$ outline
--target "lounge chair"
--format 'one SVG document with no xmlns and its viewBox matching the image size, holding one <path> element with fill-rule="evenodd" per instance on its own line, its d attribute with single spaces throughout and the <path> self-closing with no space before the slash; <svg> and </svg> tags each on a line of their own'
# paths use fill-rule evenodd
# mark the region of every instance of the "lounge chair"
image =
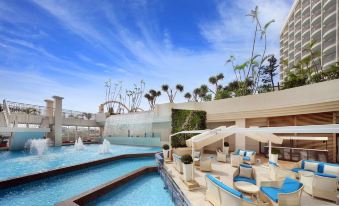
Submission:
<svg viewBox="0 0 339 206">
<path fill-rule="evenodd" d="M 174 154 L 173 155 L 173 159 L 175 167 L 175 168 L 178 172 L 182 174 L 183 172 L 183 166 L 181 160 L 181 156 Z"/>
<path fill-rule="evenodd" d="M 304 191 L 313 196 L 314 197 L 316 197 L 333 201 L 337 203 L 338 204 L 339 203 L 337 197 L 338 193 L 337 188 L 338 178 L 334 175 L 330 175 L 322 173 L 305 173 L 301 172 L 300 176 L 300 180 L 304 185 L 305 186 Z"/>
<path fill-rule="evenodd" d="M 301 196 L 303 188 L 303 184 L 294 179 L 287 177 L 282 181 L 262 181 L 261 183 L 260 192 L 259 194 L 261 199 L 269 203 L 274 206 L 300 206 L 301 204 Z"/>
<path fill-rule="evenodd" d="M 225 162 L 226 164 L 227 160 L 227 153 L 224 153 L 219 147 L 216 152 L 217 152 L 217 161 L 221 162 Z"/>
<path fill-rule="evenodd" d="M 221 181 L 214 177 L 210 175 L 206 175 L 205 177 L 206 181 L 206 190 L 205 199 L 209 201 L 212 205 L 217 206 L 249 206 L 258 205 L 255 203 L 251 200 L 247 198 L 240 192 L 222 183 Z"/>
<path fill-rule="evenodd" d="M 269 172 L 271 180 L 275 181 L 279 181 L 283 180 L 287 177 L 289 177 L 295 179 L 296 179 L 296 173 L 293 172 L 287 169 L 285 169 L 281 167 L 276 163 L 271 161 L 269 161 Z"/>
<path fill-rule="evenodd" d="M 231 165 L 235 167 L 238 167 L 241 163 L 254 164 L 256 163 L 256 151 L 244 150 L 239 149 L 235 151 L 237 152 L 232 153 L 231 156 Z"/>
<path fill-rule="evenodd" d="M 233 185 L 236 182 L 241 181 L 248 182 L 252 184 L 256 185 L 256 173 L 254 168 L 250 165 L 244 164 L 240 164 L 239 168 L 233 173 Z M 241 169 L 250 170 L 248 175 L 247 173 L 246 175 L 246 171 L 242 174 Z M 235 188 L 236 188 L 235 184 L 234 187 Z"/>
</svg>

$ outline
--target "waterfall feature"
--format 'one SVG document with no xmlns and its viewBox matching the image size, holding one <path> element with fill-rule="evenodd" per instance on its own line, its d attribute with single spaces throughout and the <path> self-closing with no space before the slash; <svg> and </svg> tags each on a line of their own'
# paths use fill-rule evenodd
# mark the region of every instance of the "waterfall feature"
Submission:
<svg viewBox="0 0 339 206">
<path fill-rule="evenodd" d="M 110 153 L 110 149 L 111 145 L 109 141 L 106 139 L 105 138 L 103 142 L 100 146 L 99 149 L 99 153 L 101 154 Z"/>
<path fill-rule="evenodd" d="M 84 150 L 85 148 L 85 147 L 82 141 L 81 137 L 80 137 L 75 141 L 74 146 L 74 148 L 77 150 Z"/>
<path fill-rule="evenodd" d="M 36 154 L 40 156 L 44 154 L 48 149 L 48 139 L 31 139 L 26 142 L 26 148 L 28 148 L 29 146 L 30 151 L 32 154 Z"/>
</svg>

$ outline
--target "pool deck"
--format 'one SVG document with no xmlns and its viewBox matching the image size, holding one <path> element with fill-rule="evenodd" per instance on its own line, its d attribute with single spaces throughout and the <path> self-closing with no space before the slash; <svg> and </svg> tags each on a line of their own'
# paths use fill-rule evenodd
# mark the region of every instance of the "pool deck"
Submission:
<svg viewBox="0 0 339 206">
<path fill-rule="evenodd" d="M 210 154 L 204 154 L 204 156 L 209 157 L 213 156 L 212 163 L 212 172 L 203 172 L 195 167 L 195 180 L 200 184 L 200 188 L 195 190 L 189 191 L 187 187 L 184 183 L 182 179 L 182 175 L 175 168 L 174 163 L 165 163 L 165 168 L 171 175 L 173 179 L 188 199 L 191 202 L 192 206 L 212 206 L 212 204 L 205 200 L 205 184 L 205 175 L 210 174 L 214 176 L 218 176 L 223 183 L 233 188 L 233 174 L 236 169 L 235 167 L 232 167 L 230 163 L 216 162 L 216 155 Z M 257 177 L 257 183 L 259 186 L 261 181 L 270 181 L 268 169 L 267 164 L 267 158 L 261 157 L 257 157 L 257 159 L 261 159 L 262 165 L 255 165 L 254 168 L 256 169 Z M 310 206 L 308 205 L 325 206 L 335 206 L 336 204 L 332 202 L 316 198 L 312 198 L 310 195 L 305 192 L 302 193 L 301 205 Z M 279 164 L 287 168 L 292 168 L 295 163 L 294 162 L 282 161 L 279 160 Z"/>
</svg>

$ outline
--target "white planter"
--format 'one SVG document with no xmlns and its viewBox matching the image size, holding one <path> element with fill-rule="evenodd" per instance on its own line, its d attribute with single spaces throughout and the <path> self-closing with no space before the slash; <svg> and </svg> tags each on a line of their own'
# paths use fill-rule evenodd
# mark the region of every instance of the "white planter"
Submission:
<svg viewBox="0 0 339 206">
<path fill-rule="evenodd" d="M 223 151 L 225 154 L 229 154 L 229 147 L 224 147 Z"/>
<path fill-rule="evenodd" d="M 169 159 L 170 157 L 170 150 L 164 150 L 163 148 L 163 153 L 164 159 Z"/>
<path fill-rule="evenodd" d="M 278 163 L 278 159 L 279 155 L 277 154 L 271 154 L 270 159 L 269 157 L 270 161 L 271 161 L 275 163 Z"/>
<path fill-rule="evenodd" d="M 184 179 L 186 182 L 189 181 L 193 180 L 193 173 L 192 175 L 193 169 L 193 164 L 183 164 L 183 173 Z"/>
</svg>

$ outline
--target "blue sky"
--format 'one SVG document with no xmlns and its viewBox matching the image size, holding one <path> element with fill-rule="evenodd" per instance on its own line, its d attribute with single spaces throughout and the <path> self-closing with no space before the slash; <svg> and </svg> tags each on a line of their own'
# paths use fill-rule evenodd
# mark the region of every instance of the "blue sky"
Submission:
<svg viewBox="0 0 339 206">
<path fill-rule="evenodd" d="M 207 84 L 209 76 L 222 72 L 225 76 L 224 83 L 234 79 L 230 66 L 224 66 L 225 60 L 233 54 L 239 62 L 249 57 L 254 25 L 251 19 L 245 15 L 258 4 L 260 15 L 264 22 L 273 19 L 277 21 L 269 28 L 268 51 L 279 56 L 279 32 L 293 2 L 292 0 L 135 0 L 104 0 L 100 1 L 78 0 L 71 1 L 65 0 L 34 0 L 30 1 L 14 0 L 0 0 L 0 99 L 43 105 L 43 100 L 55 95 L 64 97 L 64 107 L 73 110 L 97 112 L 97 106 L 105 100 L 104 82 L 109 78 L 114 82 L 122 81 L 125 88 L 131 88 L 142 79 L 146 82 L 146 89 L 155 88 L 160 90 L 160 86 L 165 83 L 173 86 L 177 83 L 185 84 L 185 91 L 191 91 L 203 83 Z M 159 103 L 167 101 L 164 95 L 159 99 Z M 147 103 L 144 99 L 142 106 L 147 109 Z M 176 102 L 184 101 L 183 97 L 178 97 Z"/>
</svg>

